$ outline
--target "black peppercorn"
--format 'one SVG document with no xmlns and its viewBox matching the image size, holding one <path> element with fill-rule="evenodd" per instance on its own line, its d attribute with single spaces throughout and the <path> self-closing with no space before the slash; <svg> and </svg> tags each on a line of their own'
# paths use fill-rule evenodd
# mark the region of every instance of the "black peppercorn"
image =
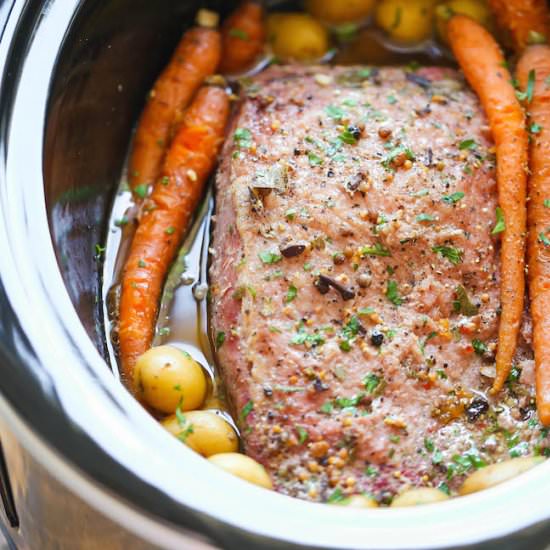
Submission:
<svg viewBox="0 0 550 550">
<path fill-rule="evenodd" d="M 373 346 L 379 347 L 382 345 L 384 338 L 384 334 L 377 330 L 373 330 L 375 331 L 372 331 L 370 339 Z"/>
</svg>

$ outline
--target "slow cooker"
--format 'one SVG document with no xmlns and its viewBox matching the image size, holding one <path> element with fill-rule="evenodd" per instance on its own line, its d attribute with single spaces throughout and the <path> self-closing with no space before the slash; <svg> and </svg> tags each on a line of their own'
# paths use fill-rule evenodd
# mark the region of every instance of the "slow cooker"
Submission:
<svg viewBox="0 0 550 550">
<path fill-rule="evenodd" d="M 342 549 L 545 548 L 550 541 L 550 462 L 511 481 L 481 493 L 435 505 L 402 509 L 358 510 L 303 502 L 251 486 L 211 466 L 162 430 L 117 381 L 107 361 L 99 295 L 101 267 L 94 255 L 94 244 L 104 242 L 108 215 L 132 128 L 147 91 L 184 29 L 191 25 L 199 6 L 225 13 L 236 3 L 227 1 L 196 2 L 185 0 L 3 0 L 0 5 L 0 484 L 2 530 L 11 548 L 295 548 Z"/>
</svg>

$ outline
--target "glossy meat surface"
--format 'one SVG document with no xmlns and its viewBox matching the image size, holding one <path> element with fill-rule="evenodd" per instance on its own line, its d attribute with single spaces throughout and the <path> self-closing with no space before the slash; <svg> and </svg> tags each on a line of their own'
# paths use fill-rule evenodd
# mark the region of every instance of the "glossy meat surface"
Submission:
<svg viewBox="0 0 550 550">
<path fill-rule="evenodd" d="M 224 381 L 241 429 L 246 452 L 266 466 L 280 492 L 316 501 L 335 501 L 348 494 L 368 492 L 384 503 L 406 486 L 436 486 L 453 491 L 468 471 L 513 456 L 545 452 L 548 441 L 533 412 L 533 371 L 529 323 L 526 319 L 512 379 L 497 399 L 487 395 L 493 379 L 499 304 L 498 239 L 490 234 L 495 224 L 496 195 L 493 146 L 487 122 L 476 98 L 457 72 L 434 67 L 419 70 L 309 67 L 272 68 L 244 85 L 242 104 L 227 142 L 217 178 L 217 205 L 211 274 L 211 319 Z"/>
</svg>

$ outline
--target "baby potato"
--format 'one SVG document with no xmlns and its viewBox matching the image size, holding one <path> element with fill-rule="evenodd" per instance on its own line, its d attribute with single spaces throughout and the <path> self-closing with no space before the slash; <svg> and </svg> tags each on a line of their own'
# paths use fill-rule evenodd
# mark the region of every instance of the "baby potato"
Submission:
<svg viewBox="0 0 550 550">
<path fill-rule="evenodd" d="M 450 17 L 457 14 L 465 15 L 471 18 L 490 30 L 492 29 L 492 22 L 490 9 L 483 0 L 451 0 L 439 5 L 435 9 L 435 13 L 437 33 L 439 37 L 443 42 L 447 43 L 446 30 L 446 24 Z"/>
<path fill-rule="evenodd" d="M 244 480 L 262 487 L 269 489 L 273 488 L 271 480 L 263 466 L 251 458 L 245 455 L 237 453 L 224 453 L 211 456 L 207 459 L 217 466 L 234 475 Z"/>
<path fill-rule="evenodd" d="M 512 478 L 545 461 L 544 457 L 521 457 L 490 465 L 476 471 L 467 478 L 459 489 L 459 495 L 465 495 L 480 491 L 496 485 Z"/>
<path fill-rule="evenodd" d="M 363 19 L 370 15 L 374 7 L 376 0 L 306 0 L 306 10 L 315 17 L 331 24 L 339 24 L 352 22 L 358 20 Z"/>
<path fill-rule="evenodd" d="M 354 508 L 378 508 L 378 502 L 372 498 L 361 494 L 357 494 L 343 500 L 340 504 L 343 506 Z"/>
<path fill-rule="evenodd" d="M 395 41 L 406 43 L 416 43 L 427 39 L 432 35 L 433 12 L 433 0 L 382 0 L 377 7 L 375 16 L 377 25 L 382 29 Z"/>
<path fill-rule="evenodd" d="M 433 27 L 433 17 L 435 0 L 382 0 L 377 7 L 375 16 L 377 25 L 382 29 L 393 39 L 399 42 L 408 43 L 414 43 L 423 41 L 431 36 Z"/>
<path fill-rule="evenodd" d="M 307 14 L 301 13 L 276 13 L 269 16 L 267 20 L 267 31 L 273 52 L 276 56 L 282 59 L 291 59 L 301 61 L 310 61 L 323 57 L 329 49 L 329 38 L 326 29 L 316 20 Z"/>
<path fill-rule="evenodd" d="M 229 423 L 220 416 L 210 411 L 192 411 L 184 414 L 170 416 L 161 422 L 163 427 L 195 451 L 205 457 L 209 457 L 216 454 L 236 452 L 238 448 L 238 439 L 237 435 Z"/>
<path fill-rule="evenodd" d="M 443 501 L 449 499 L 449 496 L 444 493 L 444 492 L 434 488 L 419 488 L 406 491 L 394 498 L 391 504 L 391 507 L 405 507 L 428 504 Z"/>
<path fill-rule="evenodd" d="M 138 358 L 135 369 L 135 385 L 138 395 L 144 400 L 146 404 L 164 413 L 174 413 L 179 406 L 182 412 L 199 408 L 204 401 L 207 389 L 207 381 L 202 368 L 189 354 L 171 346 L 159 346 L 150 349 Z"/>
</svg>

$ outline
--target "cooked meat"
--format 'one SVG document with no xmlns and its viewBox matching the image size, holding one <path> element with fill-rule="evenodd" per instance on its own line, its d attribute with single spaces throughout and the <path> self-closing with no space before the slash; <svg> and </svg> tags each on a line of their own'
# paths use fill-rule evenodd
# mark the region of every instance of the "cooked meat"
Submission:
<svg viewBox="0 0 550 550">
<path fill-rule="evenodd" d="M 455 487 L 469 470 L 512 456 L 545 452 L 549 441 L 535 418 L 533 392 L 533 360 L 529 346 L 530 328 L 526 320 L 513 374 L 506 390 L 495 399 L 487 394 L 493 379 L 499 304 L 498 236 L 492 236 L 497 204 L 492 143 L 485 118 L 476 98 L 455 71 L 437 68 L 419 70 L 309 67 L 272 68 L 244 86 L 242 106 L 226 145 L 217 180 L 217 208 L 211 273 L 212 325 L 225 385 L 239 422 L 246 452 L 267 467 L 279 492 L 321 502 L 364 490 L 384 502 L 405 485 Z"/>
</svg>

